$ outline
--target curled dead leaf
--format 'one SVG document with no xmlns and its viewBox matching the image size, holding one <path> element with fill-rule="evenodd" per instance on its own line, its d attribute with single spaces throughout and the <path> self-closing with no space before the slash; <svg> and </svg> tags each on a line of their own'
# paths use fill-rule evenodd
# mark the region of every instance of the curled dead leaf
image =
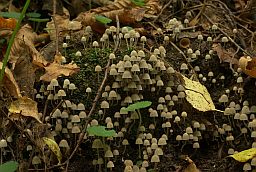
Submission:
<svg viewBox="0 0 256 172">
<path fill-rule="evenodd" d="M 16 64 L 24 60 L 24 58 L 28 58 L 29 60 L 32 56 L 32 63 L 36 65 L 36 66 L 43 67 L 47 65 L 48 63 L 44 58 L 36 49 L 34 45 L 35 40 L 37 39 L 37 34 L 31 30 L 33 29 L 28 25 L 24 25 L 18 32 L 15 39 L 13 44 L 11 50 L 9 58 L 9 63 L 12 63 L 12 68 L 14 69 Z"/>
<path fill-rule="evenodd" d="M 19 117 L 19 115 L 27 117 L 31 117 L 35 119 L 40 123 L 43 123 L 40 120 L 37 107 L 37 102 L 36 102 L 31 99 L 27 97 L 19 97 L 18 100 L 13 101 L 8 109 L 11 114 L 10 116 L 12 117 L 12 115 L 16 116 L 17 118 L 17 114 Z"/>
<path fill-rule="evenodd" d="M 239 60 L 239 67 L 242 69 L 244 73 L 252 77 L 256 78 L 256 58 L 246 57 L 242 56 Z"/>
<path fill-rule="evenodd" d="M 236 52 L 235 54 L 234 50 L 230 49 L 228 51 L 225 49 L 219 44 L 213 44 L 212 47 L 213 50 L 216 51 L 218 56 L 220 60 L 220 63 L 225 62 L 226 62 L 230 63 L 234 65 L 238 65 L 238 61 L 235 57 Z"/>
<path fill-rule="evenodd" d="M 77 21 L 70 21 L 68 17 L 69 16 L 63 15 L 64 16 L 56 15 L 55 14 L 56 23 L 58 26 L 59 31 L 60 33 L 65 32 L 72 30 L 72 31 L 79 30 L 82 28 L 81 22 Z M 46 24 L 46 29 L 50 36 L 51 41 L 52 40 L 55 40 L 56 34 L 55 25 L 53 20 Z"/>
<path fill-rule="evenodd" d="M 73 74 L 78 72 L 79 71 L 79 67 L 75 64 L 70 63 L 68 64 L 62 65 L 56 62 L 54 62 L 49 65 L 50 66 L 45 67 L 46 72 L 42 77 L 41 75 L 40 80 L 46 81 L 49 82 L 53 79 L 57 79 L 60 75 L 69 76 Z"/>
<path fill-rule="evenodd" d="M 151 16 L 160 12 L 161 8 L 159 4 L 159 0 L 145 0 L 145 6 L 141 7 L 136 6 L 132 1 L 128 0 L 119 0 L 109 5 L 90 10 L 89 12 L 82 13 L 74 20 L 79 21 L 84 25 L 89 25 L 93 28 L 91 29 L 102 32 L 103 29 L 104 31 L 104 26 L 101 24 L 97 23 L 94 17 L 95 14 L 99 14 L 111 19 L 111 20 L 115 21 L 117 16 L 119 17 L 119 21 L 120 23 L 129 24 L 134 24 L 139 21 L 140 21 L 145 17 Z M 99 28 L 101 27 L 102 29 Z"/>
<path fill-rule="evenodd" d="M 3 81 L 3 86 L 4 84 L 5 89 L 7 89 L 9 94 L 14 97 L 17 98 L 21 96 L 20 90 L 18 84 L 17 84 L 13 75 L 11 71 L 7 66 L 5 69 L 5 73 Z M 0 69 L 2 69 L 2 67 L 3 63 L 1 61 L 0 63 Z"/>
</svg>

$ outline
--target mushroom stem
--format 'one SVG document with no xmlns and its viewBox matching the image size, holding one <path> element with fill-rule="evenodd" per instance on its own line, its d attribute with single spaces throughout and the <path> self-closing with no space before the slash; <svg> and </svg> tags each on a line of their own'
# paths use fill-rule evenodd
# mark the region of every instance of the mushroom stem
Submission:
<svg viewBox="0 0 256 172">
<path fill-rule="evenodd" d="M 137 133 L 138 136 L 140 125 L 141 127 L 142 119 L 142 118 L 139 110 L 137 110 L 139 118 L 139 123 Z"/>
</svg>

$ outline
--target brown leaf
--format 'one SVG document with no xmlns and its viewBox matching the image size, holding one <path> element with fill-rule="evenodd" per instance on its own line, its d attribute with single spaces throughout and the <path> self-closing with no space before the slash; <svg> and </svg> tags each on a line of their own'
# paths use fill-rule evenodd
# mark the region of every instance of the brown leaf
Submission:
<svg viewBox="0 0 256 172">
<path fill-rule="evenodd" d="M 31 27 L 28 25 L 24 25 L 18 32 L 16 36 L 16 38 L 12 46 L 9 59 L 9 63 L 12 63 L 13 66 L 11 67 L 14 69 L 16 64 L 24 60 L 23 58 L 26 58 L 31 59 L 32 56 L 32 63 L 36 65 L 37 66 L 42 67 L 46 66 L 48 62 L 44 59 L 44 58 L 36 49 L 34 45 L 34 42 L 37 38 L 37 34 L 33 32 L 32 31 Z"/>
<path fill-rule="evenodd" d="M 79 30 L 82 28 L 81 22 L 77 21 L 70 21 L 68 16 L 62 15 L 64 16 L 56 15 L 55 14 L 56 23 L 58 26 L 59 31 L 60 33 L 65 32 L 72 30 L 72 31 Z M 56 34 L 55 25 L 53 20 L 46 24 L 46 29 L 48 32 L 50 36 L 51 40 L 55 40 Z"/>
<path fill-rule="evenodd" d="M 9 68 L 7 66 L 5 69 L 5 75 L 3 80 L 3 84 L 10 94 L 12 96 L 16 98 L 20 97 L 21 95 L 19 87 L 15 80 L 13 75 Z M 3 65 L 1 61 L 0 63 L 0 69 L 2 69 L 2 65 Z"/>
<path fill-rule="evenodd" d="M 256 58 L 246 57 L 244 57 L 244 56 L 240 58 L 239 61 L 239 66 L 243 71 L 246 74 L 252 77 L 256 78 Z"/>
<path fill-rule="evenodd" d="M 49 82 L 53 79 L 55 79 L 59 77 L 60 75 L 69 76 L 79 71 L 79 67 L 75 64 L 70 63 L 68 64 L 62 65 L 58 63 L 54 62 L 49 65 L 50 66 L 45 67 L 46 72 L 42 77 L 41 75 L 40 80 L 46 81 Z"/>
<path fill-rule="evenodd" d="M 200 172 L 200 171 L 196 166 L 194 162 L 188 157 L 187 156 L 185 160 L 190 164 L 184 169 L 184 171 L 182 172 Z"/>
<path fill-rule="evenodd" d="M 10 106 L 9 108 L 9 112 L 13 114 L 10 114 L 15 116 L 20 114 L 20 115 L 28 117 L 31 117 L 35 119 L 40 123 L 43 123 L 40 120 L 38 113 L 37 104 L 37 102 L 36 102 L 31 99 L 27 97 L 19 97 L 18 100 L 13 101 Z"/>
<path fill-rule="evenodd" d="M 217 52 L 217 54 L 220 60 L 220 63 L 225 62 L 227 62 L 233 64 L 238 65 L 238 61 L 235 57 L 234 58 L 235 54 L 234 50 L 230 49 L 228 50 L 230 51 L 228 51 L 223 48 L 222 47 L 220 44 L 213 44 L 212 49 Z"/>
<path fill-rule="evenodd" d="M 0 17 L 0 29 L 14 29 L 16 25 L 17 21 L 17 20 L 13 18 L 7 19 L 6 19 L 2 17 Z"/>
<path fill-rule="evenodd" d="M 111 19 L 115 21 L 117 15 L 119 17 L 119 21 L 120 23 L 129 24 L 134 24 L 139 21 L 140 21 L 146 16 L 151 16 L 160 12 L 161 7 L 159 4 L 159 0 L 147 0 L 145 6 L 141 7 L 139 7 L 132 3 L 132 1 L 128 0 L 119 0 L 109 5 L 90 10 L 89 12 L 82 13 L 74 20 L 82 22 L 83 25 L 89 25 L 93 28 L 92 29 L 97 31 L 100 30 L 99 27 L 94 17 L 95 14 L 99 14 Z M 102 26 L 100 27 L 104 29 L 104 25 L 100 25 Z"/>
</svg>

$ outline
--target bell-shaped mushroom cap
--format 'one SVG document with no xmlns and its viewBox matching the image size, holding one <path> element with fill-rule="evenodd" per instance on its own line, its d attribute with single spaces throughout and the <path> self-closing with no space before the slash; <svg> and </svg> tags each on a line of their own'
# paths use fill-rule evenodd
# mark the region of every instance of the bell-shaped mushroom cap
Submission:
<svg viewBox="0 0 256 172">
<path fill-rule="evenodd" d="M 195 149 L 199 149 L 200 147 L 200 146 L 198 142 L 194 142 L 193 145 L 194 150 Z"/>
<path fill-rule="evenodd" d="M 156 163 L 160 162 L 159 156 L 157 155 L 153 155 L 151 158 L 151 162 Z"/>
<path fill-rule="evenodd" d="M 140 72 L 140 68 L 138 64 L 133 64 L 132 68 L 131 69 L 132 72 Z"/>
<path fill-rule="evenodd" d="M 65 97 L 66 96 L 66 92 L 65 91 L 61 89 L 62 90 L 59 90 L 57 94 L 59 98 L 60 97 Z"/>
<path fill-rule="evenodd" d="M 3 140 L 0 140 L 0 148 L 4 148 L 7 147 L 7 141 L 5 139 L 1 139 Z"/>
<path fill-rule="evenodd" d="M 189 140 L 189 134 L 188 133 L 184 133 L 182 137 L 182 140 L 186 140 L 184 141 Z"/>
<path fill-rule="evenodd" d="M 158 144 L 159 146 L 166 145 L 167 145 L 167 143 L 164 137 L 163 139 L 162 137 L 158 140 Z"/>
<path fill-rule="evenodd" d="M 73 126 L 72 129 L 71 133 L 72 132 L 74 134 L 80 133 L 81 131 L 79 127 L 80 126 Z"/>
<path fill-rule="evenodd" d="M 77 110 L 85 110 L 85 107 L 83 103 L 79 103 L 77 106 Z"/>
<path fill-rule="evenodd" d="M 68 148 L 69 148 L 69 145 L 67 141 L 68 140 L 62 139 L 59 144 L 59 147 Z"/>
<path fill-rule="evenodd" d="M 82 119 L 86 118 L 87 116 L 85 111 L 81 111 L 79 114 L 79 118 Z"/>
<path fill-rule="evenodd" d="M 135 144 L 141 145 L 142 143 L 143 145 L 143 140 L 141 138 L 137 138 Z"/>
<path fill-rule="evenodd" d="M 109 158 L 113 157 L 113 154 L 111 150 L 109 148 L 105 153 L 104 157 Z"/>
<path fill-rule="evenodd" d="M 243 170 L 246 171 L 250 171 L 251 170 L 251 166 L 250 163 L 245 163 L 243 167 Z"/>
<path fill-rule="evenodd" d="M 96 148 L 97 149 L 105 147 L 104 146 L 101 140 L 99 139 L 94 139 L 93 143 L 92 144 L 92 148 Z"/>
<path fill-rule="evenodd" d="M 125 70 L 122 76 L 122 79 L 131 79 L 132 77 L 132 76 L 131 72 L 126 70 L 126 72 Z"/>
<path fill-rule="evenodd" d="M 102 70 L 102 69 L 100 65 L 96 65 L 95 70 L 95 72 L 101 72 Z"/>
<path fill-rule="evenodd" d="M 108 109 L 109 107 L 109 103 L 108 102 L 104 100 L 104 101 L 101 102 L 101 108 L 104 109 Z"/>
<path fill-rule="evenodd" d="M 75 84 L 74 83 L 70 83 L 68 88 L 70 89 L 68 90 L 75 90 L 76 88 Z"/>
<path fill-rule="evenodd" d="M 127 146 L 125 145 L 129 145 L 129 143 L 127 139 L 123 139 L 122 144 L 122 145 Z"/>
<path fill-rule="evenodd" d="M 108 161 L 107 166 L 107 168 L 114 168 L 114 164 L 113 161 Z"/>
<path fill-rule="evenodd" d="M 38 156 L 34 156 L 32 159 L 32 165 L 36 165 L 41 164 L 41 160 Z"/>
<path fill-rule="evenodd" d="M 74 123 L 79 123 L 81 121 L 79 116 L 77 115 L 73 115 L 71 119 L 71 122 Z"/>
</svg>

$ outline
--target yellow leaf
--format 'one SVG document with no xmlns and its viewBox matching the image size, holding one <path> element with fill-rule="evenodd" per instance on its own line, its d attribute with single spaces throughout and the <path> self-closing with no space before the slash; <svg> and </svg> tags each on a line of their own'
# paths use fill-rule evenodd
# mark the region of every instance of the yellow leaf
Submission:
<svg viewBox="0 0 256 172">
<path fill-rule="evenodd" d="M 62 155 L 59 147 L 57 143 L 53 140 L 46 137 L 43 137 L 43 140 L 45 144 L 47 144 L 51 151 L 56 155 L 60 165 L 61 162 L 62 156 Z"/>
<path fill-rule="evenodd" d="M 240 152 L 233 155 L 231 155 L 229 156 L 240 162 L 245 162 L 251 159 L 256 156 L 256 148 L 250 148 L 252 149 L 248 149 Z"/>
<path fill-rule="evenodd" d="M 202 112 L 214 110 L 217 111 L 209 93 L 206 87 L 199 82 L 195 81 L 193 81 L 184 76 L 180 74 L 180 77 L 181 75 L 183 81 L 183 85 L 186 90 L 185 89 L 186 96 L 186 100 L 195 108 L 200 111 L 204 111 Z"/>
<path fill-rule="evenodd" d="M 16 100 L 12 102 L 9 108 L 9 112 L 13 114 L 10 115 L 17 115 L 19 114 L 23 116 L 30 117 L 34 118 L 35 119 L 40 123 L 42 123 L 39 118 L 37 106 L 37 104 L 36 102 L 29 98 L 24 96 L 25 97 L 20 97 Z"/>
</svg>

